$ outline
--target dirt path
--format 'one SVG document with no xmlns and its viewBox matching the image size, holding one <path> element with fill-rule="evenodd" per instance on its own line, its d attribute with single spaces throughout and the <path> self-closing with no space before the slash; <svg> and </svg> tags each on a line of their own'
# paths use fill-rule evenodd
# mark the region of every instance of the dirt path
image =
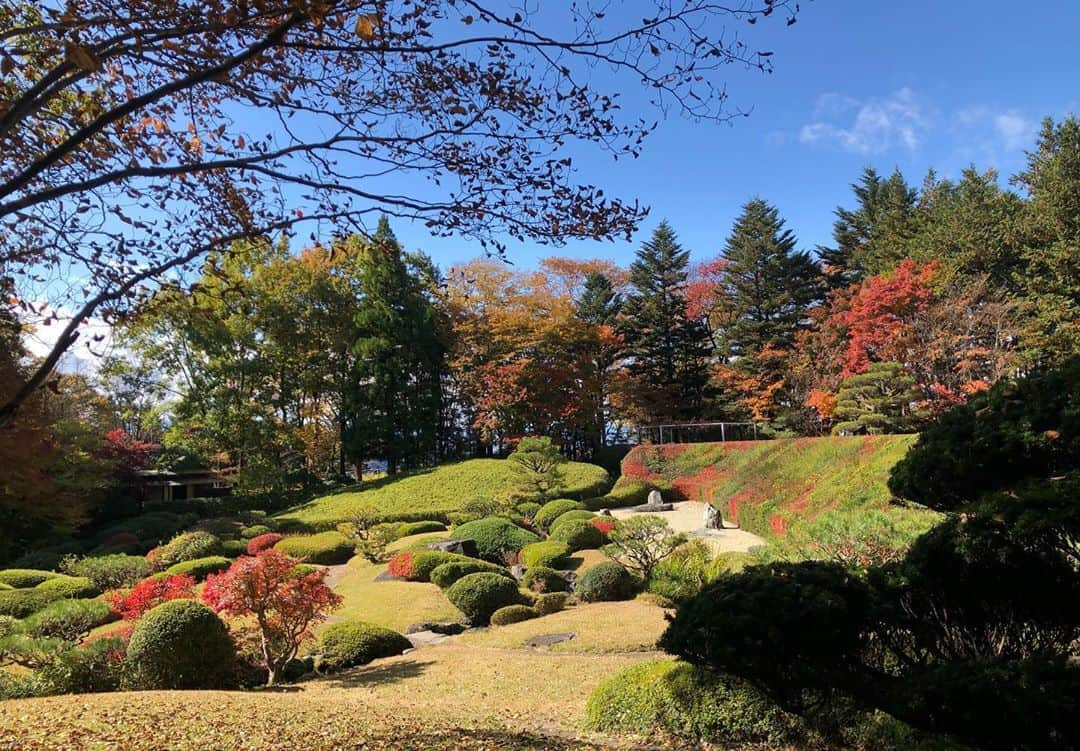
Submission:
<svg viewBox="0 0 1080 751">
<path fill-rule="evenodd" d="M 707 530 L 703 528 L 704 504 L 694 501 L 674 502 L 672 511 L 656 512 L 639 512 L 665 519 L 674 530 L 693 535 L 701 539 L 713 549 L 715 553 L 736 552 L 747 552 L 755 547 L 767 545 L 767 541 L 753 533 L 737 528 L 726 528 L 722 530 Z M 614 509 L 611 514 L 617 518 L 624 518 L 640 513 L 625 509 Z"/>
</svg>

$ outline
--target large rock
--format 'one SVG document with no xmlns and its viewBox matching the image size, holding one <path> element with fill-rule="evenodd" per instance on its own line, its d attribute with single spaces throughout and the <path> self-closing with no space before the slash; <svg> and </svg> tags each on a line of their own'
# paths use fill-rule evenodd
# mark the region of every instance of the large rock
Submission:
<svg viewBox="0 0 1080 751">
<path fill-rule="evenodd" d="M 549 646 L 571 640 L 575 637 L 575 633 L 566 632 L 564 633 L 558 633 L 539 635 L 531 638 L 524 642 L 525 646 L 536 647 Z"/>
<path fill-rule="evenodd" d="M 450 540 L 428 543 L 427 548 L 434 551 L 455 553 L 471 557 L 477 557 L 478 553 L 475 541 L 468 539 L 463 540 Z"/>
<path fill-rule="evenodd" d="M 455 635 L 461 633 L 467 629 L 463 624 L 456 622 L 422 622 L 409 625 L 404 632 L 407 635 L 430 631 L 437 634 L 446 635 Z"/>
</svg>

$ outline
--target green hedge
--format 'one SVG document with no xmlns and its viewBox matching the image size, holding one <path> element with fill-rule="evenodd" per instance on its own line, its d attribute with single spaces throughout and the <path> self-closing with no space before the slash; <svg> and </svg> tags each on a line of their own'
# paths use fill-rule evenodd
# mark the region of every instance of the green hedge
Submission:
<svg viewBox="0 0 1080 751">
<path fill-rule="evenodd" d="M 72 575 L 88 578 L 102 591 L 132 586 L 150 574 L 150 566 L 144 557 L 135 555 L 113 554 L 82 558 L 65 565 L 65 570 Z"/>
<path fill-rule="evenodd" d="M 533 521 L 540 528 L 546 530 L 561 516 L 570 511 L 584 509 L 585 507 L 582 503 L 569 499 L 557 499 L 545 503 L 535 514 Z"/>
<path fill-rule="evenodd" d="M 567 588 L 568 582 L 557 570 L 543 566 L 535 566 L 527 569 L 521 581 L 523 587 L 537 593 L 554 592 L 564 592 Z"/>
<path fill-rule="evenodd" d="M 550 530 L 553 531 L 562 523 L 572 521 L 587 521 L 591 519 L 596 518 L 596 514 L 588 509 L 579 508 L 568 511 L 557 517 L 554 522 L 550 525 Z"/>
<path fill-rule="evenodd" d="M 0 582 L 8 585 L 16 589 L 21 589 L 35 587 L 39 584 L 47 580 L 61 576 L 61 574 L 51 571 L 47 571 L 31 569 L 9 569 L 5 570 L 0 570 Z"/>
<path fill-rule="evenodd" d="M 658 484 L 652 484 L 637 480 L 633 480 L 623 477 L 617 481 L 615 485 L 607 495 L 588 499 L 584 502 L 586 507 L 591 510 L 596 511 L 607 508 L 615 508 L 630 507 L 646 503 L 649 492 L 653 489 L 661 489 Z"/>
<path fill-rule="evenodd" d="M 322 666 L 330 670 L 337 670 L 365 664 L 375 659 L 399 655 L 412 646 L 408 639 L 398 632 L 376 625 L 364 622 L 339 622 L 331 625 L 323 632 L 320 642 L 323 655 Z"/>
<path fill-rule="evenodd" d="M 574 594 L 580 599 L 587 602 L 612 601 L 627 600 L 634 597 L 638 588 L 637 580 L 623 567 L 616 563 L 608 561 L 599 563 L 586 571 L 576 581 L 574 587 Z"/>
<path fill-rule="evenodd" d="M 89 633 L 92 629 L 115 620 L 117 616 L 107 602 L 91 599 L 71 599 L 54 601 L 26 618 L 19 626 L 19 631 L 34 637 L 54 637 L 74 642 Z"/>
<path fill-rule="evenodd" d="M 198 580 L 202 580 L 211 574 L 225 570 L 231 565 L 232 561 L 224 556 L 210 556 L 202 558 L 186 561 L 176 564 L 166 569 L 165 574 L 169 576 L 188 575 Z"/>
<path fill-rule="evenodd" d="M 246 526 L 240 529 L 239 532 L 240 537 L 246 540 L 249 540 L 260 535 L 270 533 L 273 531 L 270 527 L 263 524 L 258 524 L 250 526 Z"/>
<path fill-rule="evenodd" d="M 570 550 L 569 546 L 563 542 L 551 540 L 548 540 L 528 545 L 522 549 L 520 555 L 521 563 L 528 568 L 539 566 L 555 568 L 566 565 Z"/>
<path fill-rule="evenodd" d="M 231 637 L 225 625 L 212 610 L 194 600 L 173 600 L 154 607 L 137 622 L 127 650 L 125 684 L 134 689 L 212 689 L 231 688 L 235 683 L 236 650 Z"/>
<path fill-rule="evenodd" d="M 502 607 L 495 611 L 490 618 L 490 624 L 496 626 L 507 625 L 536 618 L 538 614 L 533 608 L 526 605 L 515 604 Z"/>
<path fill-rule="evenodd" d="M 462 577 L 474 573 L 493 573 L 512 578 L 511 574 L 504 568 L 485 561 L 473 560 L 443 563 L 430 572 L 430 581 L 441 589 L 445 589 L 449 587 Z"/>
<path fill-rule="evenodd" d="M 437 567 L 449 563 L 463 563 L 480 562 L 476 559 L 458 554 L 446 552 L 425 550 L 412 555 L 412 574 L 408 577 L 410 581 L 428 582 L 432 573 Z"/>
<path fill-rule="evenodd" d="M 158 571 L 164 570 L 177 563 L 218 554 L 222 551 L 220 538 L 206 531 L 194 531 L 181 533 L 148 555 L 148 560 L 153 568 Z"/>
<path fill-rule="evenodd" d="M 78 598 L 93 597 L 101 593 L 101 589 L 94 584 L 89 578 L 83 577 L 60 576 L 43 582 L 37 586 L 36 590 L 49 592 L 59 598 Z"/>
<path fill-rule="evenodd" d="M 0 614 L 17 618 L 24 618 L 45 607 L 50 603 L 62 598 L 61 593 L 33 588 L 28 589 L 16 589 L 0 591 Z"/>
<path fill-rule="evenodd" d="M 445 524 L 440 521 L 427 520 L 400 524 L 395 530 L 395 537 L 400 538 L 421 534 L 445 531 L 447 528 Z"/>
<path fill-rule="evenodd" d="M 571 551 L 600 548 L 603 544 L 603 536 L 597 528 L 587 521 L 572 519 L 565 521 L 559 521 L 552 529 L 549 539 L 566 543 Z"/>
<path fill-rule="evenodd" d="M 569 594 L 565 592 L 549 592 L 537 596 L 533 605 L 534 610 L 541 616 L 552 614 L 563 610 L 566 606 L 569 600 Z"/>
<path fill-rule="evenodd" d="M 355 554 L 354 546 L 345 536 L 337 531 L 319 533 L 312 535 L 287 537 L 279 541 L 273 548 L 293 557 L 303 558 L 309 563 L 324 565 L 333 565 L 345 563 Z"/>
<path fill-rule="evenodd" d="M 682 662 L 661 660 L 646 662 L 624 669 L 602 682 L 592 693 L 587 703 L 585 725 L 588 730 L 649 735 L 659 732 L 687 741 L 716 743 L 731 746 L 749 744 L 788 745 L 801 746 L 807 735 L 801 720 L 784 712 L 748 684 L 733 677 L 707 673 Z"/>
<path fill-rule="evenodd" d="M 472 539 L 476 543 L 478 555 L 484 559 L 495 562 L 500 562 L 503 551 L 518 551 L 528 544 L 538 542 L 540 537 L 518 526 L 508 519 L 501 517 L 488 517 L 463 524 L 453 531 L 450 538 L 456 540 Z"/>
<path fill-rule="evenodd" d="M 447 598 L 475 625 L 484 625 L 488 623 L 492 614 L 506 605 L 519 604 L 522 597 L 518 590 L 516 582 L 499 575 L 490 573 L 474 573 L 462 577 L 446 591 Z"/>
</svg>

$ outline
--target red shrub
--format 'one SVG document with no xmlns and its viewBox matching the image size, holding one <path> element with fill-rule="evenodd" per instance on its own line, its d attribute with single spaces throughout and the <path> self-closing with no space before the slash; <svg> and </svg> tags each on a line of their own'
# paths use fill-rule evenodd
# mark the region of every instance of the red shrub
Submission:
<svg viewBox="0 0 1080 751">
<path fill-rule="evenodd" d="M 597 517 L 589 520 L 592 525 L 605 537 L 615 528 L 616 524 L 614 519 L 602 517 Z"/>
<path fill-rule="evenodd" d="M 153 607 L 169 600 L 194 598 L 194 588 L 196 583 L 193 577 L 185 575 L 157 578 L 147 578 L 137 584 L 130 590 L 119 590 L 108 593 L 105 598 L 113 608 L 126 621 L 136 620 Z"/>
<path fill-rule="evenodd" d="M 413 571 L 413 557 L 411 553 L 407 552 L 402 552 L 392 558 L 388 564 L 388 573 L 392 576 L 402 578 L 411 578 Z"/>
<path fill-rule="evenodd" d="M 785 535 L 786 531 L 786 526 L 784 518 L 778 515 L 772 515 L 769 520 L 770 527 L 773 533 L 779 536 Z"/>
<path fill-rule="evenodd" d="M 247 546 L 247 552 L 251 555 L 255 555 L 266 550 L 273 548 L 277 542 L 283 539 L 284 535 L 278 533 L 270 532 L 255 537 L 250 540 Z"/>
</svg>

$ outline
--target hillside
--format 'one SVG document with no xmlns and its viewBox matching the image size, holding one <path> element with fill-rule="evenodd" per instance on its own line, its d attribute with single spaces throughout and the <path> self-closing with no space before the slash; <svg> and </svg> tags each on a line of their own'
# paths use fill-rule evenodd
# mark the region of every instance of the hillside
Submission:
<svg viewBox="0 0 1080 751">
<path fill-rule="evenodd" d="M 278 518 L 292 521 L 318 530 L 332 528 L 361 512 L 373 514 L 385 521 L 403 521 L 441 518 L 474 501 L 490 501 L 514 487 L 514 478 L 510 464 L 504 459 L 473 459 L 377 480 L 352 489 L 320 497 L 282 513 Z M 562 496 L 578 499 L 600 495 L 607 490 L 611 481 L 606 471 L 592 464 L 570 462 L 565 465 L 565 483 Z"/>
<path fill-rule="evenodd" d="M 710 501 L 721 508 L 727 521 L 734 521 L 747 530 L 766 537 L 784 536 L 793 524 L 806 523 L 830 511 L 886 510 L 919 527 L 933 516 L 926 512 L 890 506 L 891 496 L 886 485 L 890 468 L 902 458 L 917 437 L 913 435 L 827 437 L 635 447 L 622 461 L 622 487 L 636 480 L 655 485 L 678 500 Z"/>
</svg>

